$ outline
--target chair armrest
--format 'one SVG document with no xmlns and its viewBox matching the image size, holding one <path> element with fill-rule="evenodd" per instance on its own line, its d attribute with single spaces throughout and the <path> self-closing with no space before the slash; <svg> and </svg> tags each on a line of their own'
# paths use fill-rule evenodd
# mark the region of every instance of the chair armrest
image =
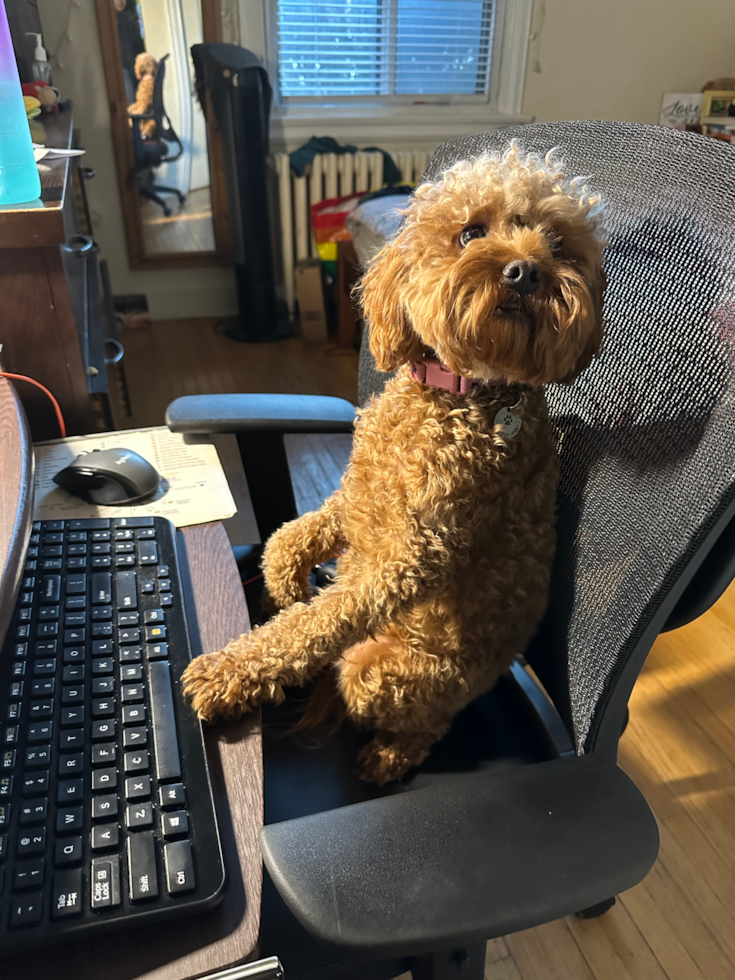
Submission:
<svg viewBox="0 0 735 980">
<path fill-rule="evenodd" d="M 180 397 L 170 404 L 166 413 L 166 423 L 172 431 L 195 434 L 224 433 L 341 433 L 352 431 L 355 417 L 355 407 L 344 399 L 327 396 L 267 394 L 212 394 Z"/>
<path fill-rule="evenodd" d="M 658 852 L 658 831 L 651 810 L 634 784 L 614 763 L 592 756 L 561 759 L 498 773 L 464 775 L 446 784 L 403 793 L 268 826 L 260 832 L 261 847 L 269 873 L 289 908 L 306 928 L 323 940 L 380 955 L 387 953 L 405 955 L 512 933 L 588 908 L 640 882 L 652 865 Z"/>
</svg>

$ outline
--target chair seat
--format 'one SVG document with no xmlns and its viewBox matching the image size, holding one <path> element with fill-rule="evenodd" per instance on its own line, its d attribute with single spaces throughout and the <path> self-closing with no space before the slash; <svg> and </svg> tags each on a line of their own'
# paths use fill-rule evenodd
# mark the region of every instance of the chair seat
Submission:
<svg viewBox="0 0 735 980">
<path fill-rule="evenodd" d="M 263 711 L 265 824 L 275 823 L 381 797 L 445 783 L 467 773 L 495 771 L 545 761 L 552 757 L 537 720 L 511 680 L 502 677 L 494 689 L 471 704 L 456 718 L 448 735 L 435 746 L 427 760 L 400 782 L 378 787 L 360 780 L 357 768 L 358 752 L 372 737 L 346 722 L 330 739 L 313 732 L 289 733 L 299 702 L 304 700 L 304 691 L 295 689 L 281 706 Z M 260 955 L 279 955 L 289 980 L 295 977 L 305 980 L 310 977 L 358 980 L 388 980 L 409 968 L 406 960 L 397 959 L 369 961 L 313 937 L 291 914 L 266 872 L 263 895 Z"/>
</svg>

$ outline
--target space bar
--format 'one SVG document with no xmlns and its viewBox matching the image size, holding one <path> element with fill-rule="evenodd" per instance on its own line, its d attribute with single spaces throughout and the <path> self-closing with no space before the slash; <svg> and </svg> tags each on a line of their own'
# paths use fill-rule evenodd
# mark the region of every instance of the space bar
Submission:
<svg viewBox="0 0 735 980">
<path fill-rule="evenodd" d="M 148 663 L 153 739 L 157 779 L 162 780 L 179 779 L 181 774 L 179 747 L 174 710 L 174 700 L 170 669 L 168 661 L 154 661 Z"/>
</svg>

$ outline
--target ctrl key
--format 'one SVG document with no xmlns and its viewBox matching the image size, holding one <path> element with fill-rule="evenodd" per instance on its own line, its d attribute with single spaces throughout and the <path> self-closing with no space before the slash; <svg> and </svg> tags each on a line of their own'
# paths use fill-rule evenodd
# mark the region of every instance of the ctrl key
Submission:
<svg viewBox="0 0 735 980">
<path fill-rule="evenodd" d="M 164 861 L 166 876 L 167 890 L 170 895 L 182 894 L 193 891 L 196 886 L 193 865 L 192 853 L 190 840 L 165 844 L 164 849 Z"/>
<path fill-rule="evenodd" d="M 10 923 L 11 928 L 19 928 L 37 925 L 41 922 L 42 914 L 42 893 L 34 893 L 29 895 L 13 899 L 11 908 Z"/>
</svg>

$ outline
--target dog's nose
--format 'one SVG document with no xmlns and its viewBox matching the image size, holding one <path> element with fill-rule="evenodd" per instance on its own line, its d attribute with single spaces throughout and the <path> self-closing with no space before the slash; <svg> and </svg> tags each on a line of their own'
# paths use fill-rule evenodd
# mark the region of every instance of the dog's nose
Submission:
<svg viewBox="0 0 735 980">
<path fill-rule="evenodd" d="M 541 270 L 537 263 L 525 260 L 515 260 L 506 265 L 502 271 L 503 276 L 507 285 L 521 296 L 525 296 L 536 291 L 541 282 Z"/>
</svg>

